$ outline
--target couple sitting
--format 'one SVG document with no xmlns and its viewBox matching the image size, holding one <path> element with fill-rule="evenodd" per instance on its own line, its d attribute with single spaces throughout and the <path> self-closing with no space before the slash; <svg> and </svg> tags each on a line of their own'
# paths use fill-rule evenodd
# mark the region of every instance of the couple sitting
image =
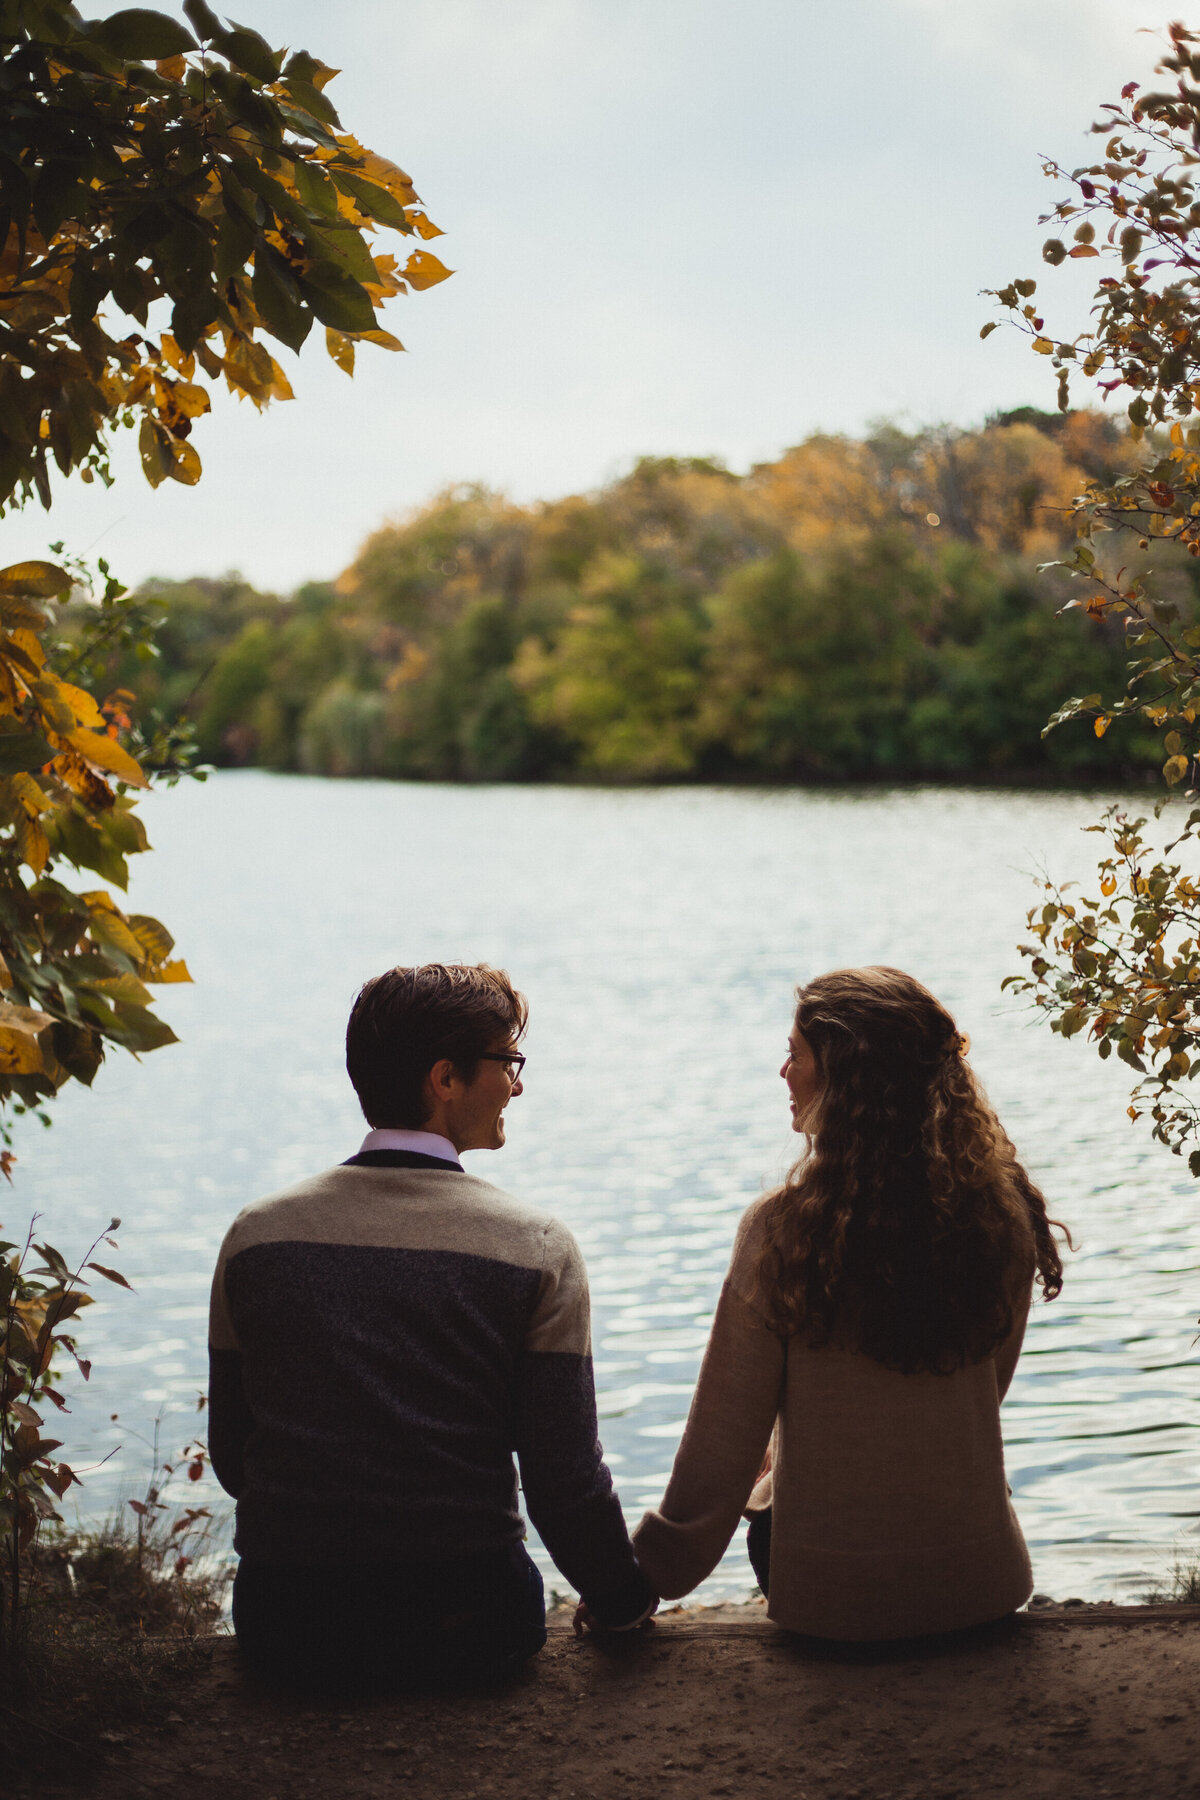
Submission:
<svg viewBox="0 0 1200 1800">
<path fill-rule="evenodd" d="M 516 1670 L 546 1642 L 542 1580 L 524 1548 L 514 1453 L 527 1511 L 554 1563 L 582 1597 L 575 1629 L 626 1632 L 710 1575 L 746 1512 L 749 1555 L 773 1620 L 792 1631 L 840 1640 L 888 1639 L 951 1630 L 1001 1617 L 1030 1596 L 1030 1561 L 1006 1488 L 998 1411 L 1018 1357 L 1035 1278 L 1048 1299 L 1061 1289 L 1061 1266 L 1044 1205 L 971 1073 L 952 1018 L 920 983 L 888 967 L 837 971 L 802 987 L 782 1073 L 807 1151 L 781 1187 L 751 1205 L 742 1221 L 667 1494 L 630 1539 L 597 1436 L 586 1268 L 563 1225 L 461 1169 L 460 1152 L 503 1145 L 505 1105 L 521 1092 L 526 1004 L 503 973 L 485 966 L 396 968 L 365 985 L 348 1021 L 347 1067 L 371 1130 L 349 1161 L 245 1209 L 225 1237 L 213 1283 L 209 1446 L 220 1483 L 237 1498 L 235 1629 L 245 1656 L 259 1671 L 311 1689 L 499 1677 Z"/>
</svg>

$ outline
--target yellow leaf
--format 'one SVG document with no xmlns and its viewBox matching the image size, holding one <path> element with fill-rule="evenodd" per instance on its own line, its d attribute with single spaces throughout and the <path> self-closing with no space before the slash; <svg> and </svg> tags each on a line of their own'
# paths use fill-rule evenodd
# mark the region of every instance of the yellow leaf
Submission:
<svg viewBox="0 0 1200 1800">
<path fill-rule="evenodd" d="M 146 964 L 156 966 L 166 961 L 174 947 L 174 938 L 159 921 L 149 916 L 134 914 L 128 916 L 128 925 L 140 945 Z"/>
<path fill-rule="evenodd" d="M 192 978 L 183 959 L 176 959 L 146 970 L 144 977 L 149 982 L 166 984 L 183 983 L 190 983 Z"/>
<path fill-rule="evenodd" d="M 410 209 L 407 214 L 410 220 L 423 240 L 429 240 L 437 236 L 444 235 L 443 231 L 439 228 L 422 212 Z"/>
<path fill-rule="evenodd" d="M 1115 892 L 1117 884 L 1115 875 L 1109 874 L 1101 878 L 1100 885 L 1101 892 L 1105 897 L 1109 897 Z"/>
<path fill-rule="evenodd" d="M 195 355 L 191 353 L 184 353 L 171 333 L 164 332 L 161 336 L 161 353 L 164 360 L 181 374 L 185 380 L 190 380 L 195 368 Z"/>
<path fill-rule="evenodd" d="M 37 634 L 29 629 L 22 628 L 11 631 L 7 639 L 40 668 L 46 661 L 44 649 Z M 4 652 L 5 640 L 0 637 L 0 656 Z"/>
<path fill-rule="evenodd" d="M 149 1006 L 153 1001 L 148 990 L 136 976 L 126 971 L 117 976 L 95 979 L 82 984 L 89 990 L 100 994 L 110 1000 L 138 1006 Z"/>
<path fill-rule="evenodd" d="M 398 339 L 391 334 L 381 329 L 375 329 L 356 334 L 359 341 L 368 342 L 391 351 L 404 351 L 405 347 Z"/>
<path fill-rule="evenodd" d="M 1112 722 L 1111 718 L 1107 716 L 1101 716 L 1096 719 L 1094 723 L 1094 733 L 1097 738 L 1103 738 Z"/>
<path fill-rule="evenodd" d="M 39 823 L 22 808 L 17 811 L 13 823 L 13 833 L 20 861 L 28 865 L 36 876 L 45 868 L 49 853 L 49 842 Z"/>
<path fill-rule="evenodd" d="M 23 598 L 51 598 L 70 591 L 72 580 L 68 573 L 56 565 L 42 561 L 28 561 L 0 568 L 0 592 Z"/>
<path fill-rule="evenodd" d="M 171 443 L 172 465 L 169 471 L 171 478 L 185 485 L 195 485 L 200 479 L 202 472 L 202 464 L 197 452 L 189 442 L 172 438 Z"/>
<path fill-rule="evenodd" d="M 113 906 L 112 910 L 98 909 L 93 910 L 89 925 L 89 932 L 95 942 L 107 945 L 120 951 L 136 963 L 140 963 L 141 953 L 137 940 L 124 919 Z"/>
<path fill-rule="evenodd" d="M 326 342 L 328 353 L 337 366 L 349 376 L 353 377 L 355 360 L 355 347 L 354 340 L 342 332 L 332 328 L 326 328 Z"/>
<path fill-rule="evenodd" d="M 52 805 L 52 801 L 35 778 L 27 773 L 19 772 L 9 778 L 10 789 L 30 816 L 37 816 Z"/>
<path fill-rule="evenodd" d="M 29 1074 L 44 1071 L 48 1060 L 53 1065 L 52 1034 L 55 1022 L 51 1016 L 36 1009 L 5 1002 L 0 1004 L 0 1071 L 7 1074 Z"/>
<path fill-rule="evenodd" d="M 1034 338 L 1032 347 L 1038 354 L 1048 355 L 1052 354 L 1054 349 L 1054 345 L 1052 341 L 1044 337 L 1039 336 Z"/>
<path fill-rule="evenodd" d="M 93 696 L 83 689 L 71 683 L 60 680 L 58 684 L 60 694 L 73 709 L 78 723 L 94 730 L 104 730 L 106 722 Z"/>
<path fill-rule="evenodd" d="M 66 740 L 92 767 L 104 770 L 133 786 L 148 787 L 149 783 L 134 758 L 114 739 L 104 734 L 80 728 L 65 734 Z"/>
<path fill-rule="evenodd" d="M 171 397 L 177 409 L 187 418 L 198 417 L 210 411 L 211 405 L 209 393 L 202 385 L 182 380 L 173 387 Z"/>
<path fill-rule="evenodd" d="M 67 735 L 74 729 L 76 722 L 75 708 L 62 696 L 57 678 L 47 671 L 30 682 L 30 691 L 44 720 L 50 729 L 60 735 Z"/>
<path fill-rule="evenodd" d="M 364 177 L 382 186 L 404 205 L 420 201 L 410 177 L 394 163 L 378 153 L 370 151 L 351 139 L 354 154 L 361 159 L 359 171 Z"/>
<path fill-rule="evenodd" d="M 1188 758 L 1183 755 L 1177 755 L 1169 758 L 1163 766 L 1163 774 L 1169 785 L 1176 785 L 1186 776 L 1188 768 Z"/>
<path fill-rule="evenodd" d="M 1097 256 L 1101 253 L 1092 245 L 1080 244 L 1071 249 L 1069 256 L 1076 259 Z"/>
<path fill-rule="evenodd" d="M 186 73 L 187 66 L 185 57 L 180 53 L 171 57 L 156 61 L 155 67 L 159 75 L 168 80 L 175 81 L 182 81 Z"/>
<path fill-rule="evenodd" d="M 445 267 L 435 255 L 425 251 L 414 251 L 409 257 L 404 269 L 404 274 L 414 288 L 422 290 L 437 284 L 448 278 L 454 272 Z"/>
</svg>

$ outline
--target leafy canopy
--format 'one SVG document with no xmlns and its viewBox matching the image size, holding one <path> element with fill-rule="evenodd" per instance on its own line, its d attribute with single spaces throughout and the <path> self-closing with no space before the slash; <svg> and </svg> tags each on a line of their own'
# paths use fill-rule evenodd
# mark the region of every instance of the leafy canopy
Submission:
<svg viewBox="0 0 1200 1800">
<path fill-rule="evenodd" d="M 0 510 L 35 495 L 49 507 L 51 468 L 109 480 L 109 433 L 114 423 L 138 424 L 142 467 L 149 482 L 197 482 L 202 464 L 190 436 L 217 380 L 261 407 L 292 392 L 264 337 L 298 351 L 317 321 L 336 364 L 351 374 L 358 342 L 403 348 L 376 320 L 387 296 L 440 283 L 451 272 L 428 250 L 414 249 L 403 266 L 369 242 L 382 227 L 427 240 L 442 234 L 425 214 L 408 174 L 345 132 L 324 90 L 336 72 L 308 53 L 273 49 L 256 31 L 220 20 L 202 0 L 184 0 L 192 31 L 168 15 L 136 7 L 88 22 L 65 0 L 0 0 Z"/>
</svg>

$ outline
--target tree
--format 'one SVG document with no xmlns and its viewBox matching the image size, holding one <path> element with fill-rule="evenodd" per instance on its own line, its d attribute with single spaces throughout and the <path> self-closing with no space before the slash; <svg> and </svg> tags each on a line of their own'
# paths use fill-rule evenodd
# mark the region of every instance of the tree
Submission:
<svg viewBox="0 0 1200 1800">
<path fill-rule="evenodd" d="M 432 285 L 450 273 L 429 251 L 415 250 L 403 268 L 367 243 L 381 226 L 426 239 L 438 235 L 404 172 L 345 133 L 323 89 L 336 72 L 302 50 L 290 57 L 244 26 L 223 24 L 202 0 L 184 0 L 196 38 L 176 19 L 137 7 L 89 23 L 65 0 L 0 0 L 0 511 L 51 498 L 51 469 L 107 481 L 113 428 L 138 424 L 142 468 L 150 483 L 198 481 L 202 464 L 190 437 L 218 379 L 259 406 L 292 393 L 263 336 L 298 352 L 316 320 L 336 363 L 351 374 L 358 342 L 403 348 L 375 318 L 388 295 Z M 190 979 L 159 921 L 122 910 L 107 888 L 127 886 L 127 856 L 149 848 L 130 790 L 149 785 L 143 764 L 173 777 L 186 762 L 187 731 L 134 718 L 135 693 L 105 681 L 115 656 L 152 654 L 162 609 L 124 590 L 101 564 L 100 591 L 88 591 L 80 566 L 35 561 L 0 569 L 0 1140 L 9 1145 L 9 1112 L 39 1105 L 71 1078 L 90 1084 L 109 1045 L 139 1054 L 174 1041 L 174 1032 L 152 1011 L 149 984 Z M 56 1327 L 87 1299 L 59 1254 L 43 1244 L 32 1275 L 22 1260 L 33 1239 L 0 1264 L 0 1575 L 16 1615 L 23 1552 L 71 1478 L 31 1403 L 55 1397 L 48 1372 L 58 1348 L 74 1349 Z M 63 865 L 98 875 L 108 886 L 77 893 L 62 880 Z"/>
<path fill-rule="evenodd" d="M 183 4 L 197 39 L 176 19 L 137 7 L 88 22 L 65 0 L 0 0 L 0 510 L 51 497 L 50 469 L 107 479 L 110 433 L 138 419 L 142 467 L 150 482 L 198 480 L 202 468 L 190 432 L 211 401 L 201 376 L 263 404 L 291 393 L 262 336 L 298 351 L 317 320 L 334 361 L 351 374 L 358 341 L 402 348 L 375 320 L 387 295 L 434 284 L 450 272 L 426 250 L 413 251 L 402 274 L 392 256 L 372 253 L 366 240 L 382 226 L 426 239 L 437 235 L 406 173 L 344 132 L 324 89 L 337 72 L 303 50 L 289 56 L 244 26 L 223 24 L 202 0 Z M 131 717 L 132 692 L 92 693 L 64 673 L 100 680 L 116 649 L 153 653 L 152 604 L 134 599 L 103 569 L 103 590 L 70 637 L 53 637 L 52 604 L 76 590 L 79 571 L 37 561 L 0 570 L 0 956 L 0 1102 L 34 1103 L 73 1076 L 90 1082 L 108 1041 L 139 1052 L 173 1040 L 169 1028 L 147 1011 L 146 980 L 187 978 L 158 922 L 125 918 L 107 893 L 74 895 L 50 871 L 61 860 L 124 887 L 127 856 L 148 846 L 127 788 L 147 785 L 134 748 L 171 767 L 171 731 L 154 743 Z"/>
<path fill-rule="evenodd" d="M 358 342 L 402 349 L 375 317 L 387 296 L 434 285 L 450 273 L 430 251 L 414 250 L 402 270 L 390 254 L 373 254 L 367 239 L 382 227 L 427 239 L 442 235 L 425 214 L 408 174 L 343 131 L 324 89 L 337 72 L 303 50 L 289 56 L 246 27 L 224 25 L 202 0 L 184 0 L 196 37 L 172 17 L 138 8 L 85 22 L 67 0 L 0 0 L 0 507 L 35 495 L 49 507 L 52 468 L 108 480 L 111 429 L 138 422 L 142 467 L 150 483 L 198 481 L 202 464 L 191 438 L 195 420 L 211 407 L 208 384 L 220 380 L 258 406 L 292 396 L 286 376 L 262 340 L 266 334 L 298 352 L 316 321 L 325 327 L 328 353 L 351 374 Z"/>
<path fill-rule="evenodd" d="M 1009 982 L 1032 996 L 1064 1038 L 1086 1030 L 1103 1059 L 1115 1052 L 1140 1075 L 1128 1112 L 1135 1120 L 1148 1110 L 1155 1137 L 1178 1153 L 1200 1140 L 1200 1108 L 1185 1084 L 1200 1071 L 1200 874 L 1194 869 L 1200 802 L 1196 787 L 1200 741 L 1200 625 L 1163 584 L 1181 558 L 1200 557 L 1200 365 L 1200 53 L 1200 36 L 1175 23 L 1157 71 L 1175 84 L 1145 93 L 1131 80 L 1091 130 L 1105 140 L 1100 158 L 1069 173 L 1051 161 L 1044 168 L 1066 191 L 1042 221 L 1055 227 L 1042 252 L 1046 264 L 1096 259 L 1098 266 L 1091 325 L 1073 337 L 1056 337 L 1048 328 L 1029 277 L 995 291 L 1000 307 L 1058 372 L 1058 406 L 1065 412 L 1079 377 L 1126 401 L 1129 432 L 1140 453 L 1127 471 L 1089 481 L 1071 507 L 1077 542 L 1060 565 L 1087 589 L 1067 605 L 1124 625 L 1130 673 L 1123 691 L 1070 697 L 1045 729 L 1084 717 L 1100 738 L 1113 727 L 1150 729 L 1161 745 L 1163 779 L 1189 803 L 1166 850 L 1155 850 L 1144 820 L 1113 808 L 1094 829 L 1109 838 L 1092 898 L 1074 896 L 1048 881 L 1045 904 L 1028 915 L 1036 942 L 1022 946 L 1032 973 Z M 1190 1172 L 1200 1179 L 1200 1146 L 1188 1154 Z M 1181 843 L 1190 864 L 1168 859 Z M 1145 561 L 1150 551 L 1160 564 L 1157 574 Z"/>
</svg>

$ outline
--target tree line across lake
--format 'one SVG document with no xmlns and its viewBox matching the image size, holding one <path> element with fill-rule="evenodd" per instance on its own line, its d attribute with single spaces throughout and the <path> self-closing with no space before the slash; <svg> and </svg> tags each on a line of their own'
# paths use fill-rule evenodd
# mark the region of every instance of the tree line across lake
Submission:
<svg viewBox="0 0 1200 1800">
<path fill-rule="evenodd" d="M 649 458 L 599 492 L 524 507 L 476 486 L 451 489 L 416 514 L 376 530 L 338 581 L 307 584 L 287 599 L 257 591 L 237 577 L 148 583 L 168 603 L 155 664 L 111 672 L 156 711 L 189 711 L 207 761 L 327 774 L 442 779 L 752 780 L 1114 778 L 1162 761 L 1152 734 L 1127 726 L 1100 739 L 1083 720 L 1041 737 L 1046 720 L 1068 695 L 1110 691 L 1124 682 L 1125 654 L 1119 625 L 1058 609 L 1075 591 L 1061 571 L 1038 572 L 1072 543 L 1069 506 L 1091 476 L 1109 480 L 1135 453 L 1122 428 L 1098 413 L 1043 414 L 1023 408 L 973 431 L 876 429 L 861 439 L 817 435 L 741 477 L 706 459 Z M 1158 586 L 1187 611 L 1197 610 L 1200 571 L 1188 557 L 1155 545 Z"/>
</svg>

